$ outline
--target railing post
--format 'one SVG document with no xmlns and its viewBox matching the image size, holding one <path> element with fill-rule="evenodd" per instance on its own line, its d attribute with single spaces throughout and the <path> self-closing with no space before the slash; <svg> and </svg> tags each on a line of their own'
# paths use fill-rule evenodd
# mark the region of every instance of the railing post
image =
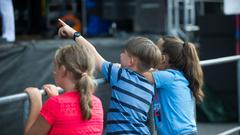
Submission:
<svg viewBox="0 0 240 135">
<path fill-rule="evenodd" d="M 237 95 L 238 107 L 238 123 L 240 123 L 240 60 L 238 60 L 237 63 L 237 90 L 238 94 L 237 92 L 238 97 Z M 240 135 L 240 131 L 238 131 L 238 134 Z"/>
<path fill-rule="evenodd" d="M 238 60 L 237 63 L 237 86 L 238 98 L 237 96 L 238 100 L 238 121 L 240 124 L 240 60 Z"/>
<path fill-rule="evenodd" d="M 82 31 L 83 35 L 86 35 L 87 33 L 87 11 L 86 4 L 86 0 L 81 0 L 82 15 Z"/>
<path fill-rule="evenodd" d="M 26 119 L 27 121 L 29 110 L 29 99 L 28 98 L 24 100 L 23 101 L 23 120 L 25 126 Z"/>
</svg>

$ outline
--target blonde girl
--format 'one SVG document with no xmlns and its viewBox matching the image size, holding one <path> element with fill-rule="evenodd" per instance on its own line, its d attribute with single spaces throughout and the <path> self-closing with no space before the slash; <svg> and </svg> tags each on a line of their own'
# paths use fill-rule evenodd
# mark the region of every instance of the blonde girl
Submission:
<svg viewBox="0 0 240 135">
<path fill-rule="evenodd" d="M 76 44 L 66 46 L 57 50 L 54 60 L 54 78 L 57 85 L 63 89 L 64 89 L 64 93 L 58 96 L 57 90 L 58 88 L 54 85 L 44 85 L 43 87 L 47 93 L 50 97 L 43 106 L 41 96 L 37 88 L 27 88 L 26 91 L 30 96 L 31 102 L 31 108 L 30 112 L 29 117 L 26 123 L 24 132 L 26 135 L 31 134 L 37 135 L 38 134 L 55 134 L 74 135 L 78 134 L 85 135 L 101 135 L 103 127 L 103 110 L 101 102 L 98 98 L 93 95 L 95 87 L 93 80 L 93 72 L 95 68 L 95 60 L 90 55 L 89 50 L 85 47 L 81 45 L 74 45 Z"/>
</svg>

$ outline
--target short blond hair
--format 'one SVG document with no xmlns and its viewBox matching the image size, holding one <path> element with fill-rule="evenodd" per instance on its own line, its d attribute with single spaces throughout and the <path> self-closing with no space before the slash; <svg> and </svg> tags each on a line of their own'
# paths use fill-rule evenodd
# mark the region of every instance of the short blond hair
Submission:
<svg viewBox="0 0 240 135">
<path fill-rule="evenodd" d="M 155 44 L 150 39 L 143 37 L 134 37 L 130 39 L 129 39 L 124 48 L 129 54 L 138 58 L 140 62 L 139 63 L 138 67 L 140 71 L 146 71 L 150 69 L 150 68 L 154 68 L 158 67 L 159 62 L 161 59 L 161 52 Z"/>
</svg>

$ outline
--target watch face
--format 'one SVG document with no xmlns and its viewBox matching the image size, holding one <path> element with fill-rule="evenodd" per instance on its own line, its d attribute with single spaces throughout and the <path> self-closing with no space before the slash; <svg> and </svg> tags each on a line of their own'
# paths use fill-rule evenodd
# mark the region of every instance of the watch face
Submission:
<svg viewBox="0 0 240 135">
<path fill-rule="evenodd" d="M 81 36 L 81 33 L 80 32 L 76 32 L 75 31 L 74 36 L 77 37 Z"/>
<path fill-rule="evenodd" d="M 75 40 L 75 38 L 81 36 L 81 33 L 79 32 L 75 32 L 73 36 L 73 40 Z"/>
</svg>

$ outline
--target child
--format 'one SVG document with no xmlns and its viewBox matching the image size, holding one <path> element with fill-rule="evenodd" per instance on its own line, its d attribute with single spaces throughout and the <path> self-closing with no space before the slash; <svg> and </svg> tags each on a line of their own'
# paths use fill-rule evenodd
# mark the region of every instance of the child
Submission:
<svg viewBox="0 0 240 135">
<path fill-rule="evenodd" d="M 89 135 L 93 134 L 96 135 L 101 135 L 103 127 L 103 110 L 101 102 L 98 98 L 92 95 L 94 91 L 95 87 L 93 80 L 93 72 L 95 68 L 95 60 L 91 56 L 88 49 L 86 47 L 79 44 L 80 45 L 69 45 L 59 49 L 55 54 L 54 65 L 54 78 L 57 85 L 64 89 L 64 93 L 58 96 L 57 87 L 53 85 L 46 85 L 43 87 L 46 91 L 49 96 L 52 96 L 45 103 L 42 108 L 42 101 L 41 96 L 37 88 L 27 88 L 26 91 L 29 95 L 31 100 L 31 108 L 28 120 L 27 120 L 24 132 L 24 134 L 53 134 L 76 135 L 74 134 Z"/>
<path fill-rule="evenodd" d="M 117 66 L 112 63 L 105 61 L 102 57 L 96 50 L 94 46 L 81 36 L 76 31 L 60 20 L 62 26 L 59 30 L 59 35 L 65 37 L 73 37 L 78 44 L 83 44 L 91 49 L 92 53 L 95 57 L 98 68 L 102 73 L 103 77 L 109 82 L 112 89 L 112 94 L 110 102 L 109 111 L 107 115 L 106 129 L 107 135 L 128 134 L 150 134 L 149 130 L 146 124 L 147 119 L 147 115 L 151 104 L 154 93 L 154 88 L 148 80 L 141 75 L 148 71 L 152 67 L 156 67 L 161 56 L 161 52 L 154 43 L 150 40 L 146 38 L 140 37 L 133 38 L 128 41 L 123 51 L 120 56 L 120 62 L 122 67 Z"/>
<path fill-rule="evenodd" d="M 154 79 L 153 80 L 156 88 L 156 94 L 154 100 L 154 113 L 155 121 L 158 132 L 162 135 L 197 135 L 197 130 L 194 111 L 195 107 L 195 99 L 198 103 L 202 101 L 204 95 L 202 90 L 203 82 L 203 73 L 200 65 L 198 56 L 195 47 L 192 43 L 183 42 L 183 41 L 176 37 L 162 37 L 157 43 L 157 45 L 162 52 L 163 58 L 161 64 L 160 70 L 152 72 L 152 75 L 145 76 L 150 80 Z"/>
</svg>

